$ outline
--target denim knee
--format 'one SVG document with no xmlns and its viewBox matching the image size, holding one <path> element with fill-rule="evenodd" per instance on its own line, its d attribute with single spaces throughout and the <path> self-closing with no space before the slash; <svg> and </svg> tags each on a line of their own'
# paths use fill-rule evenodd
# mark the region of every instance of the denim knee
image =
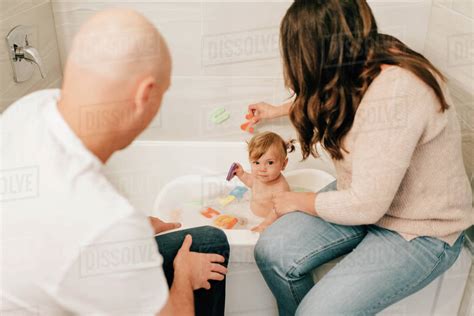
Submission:
<svg viewBox="0 0 474 316">
<path fill-rule="evenodd" d="M 263 273 L 270 270 L 274 271 L 278 271 L 284 275 L 290 268 L 285 266 L 283 258 L 284 258 L 284 254 L 280 248 L 281 244 L 270 238 L 263 233 L 259 239 L 254 249 L 254 254 L 255 260 L 261 272 Z"/>
<path fill-rule="evenodd" d="M 197 228 L 193 231 L 193 244 L 199 245 L 198 251 L 208 253 L 216 253 L 221 255 L 225 257 L 227 262 L 229 258 L 229 254 L 230 250 L 229 243 L 226 234 L 220 229 L 210 226 L 205 226 Z"/>
<path fill-rule="evenodd" d="M 206 230 L 206 234 L 208 235 L 208 238 L 212 239 L 217 246 L 223 250 L 229 250 L 229 243 L 227 237 L 227 236 L 224 232 L 224 231 L 218 228 L 210 226 L 205 226 Z"/>
</svg>

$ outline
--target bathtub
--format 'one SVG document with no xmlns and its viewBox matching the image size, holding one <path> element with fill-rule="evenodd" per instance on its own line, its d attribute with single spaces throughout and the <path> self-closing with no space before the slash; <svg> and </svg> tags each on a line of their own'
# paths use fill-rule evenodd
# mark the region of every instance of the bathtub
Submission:
<svg viewBox="0 0 474 316">
<path fill-rule="evenodd" d="M 223 179 L 232 161 L 240 161 L 248 171 L 246 148 L 245 142 L 178 142 L 156 141 L 136 141 L 126 149 L 114 155 L 108 163 L 105 170 L 108 177 L 121 193 L 126 196 L 137 209 L 149 215 L 154 215 L 165 219 L 170 215 L 168 210 L 156 208 L 160 203 L 159 193 L 173 192 L 173 183 L 185 176 L 202 177 L 202 179 Z M 229 240 L 231 251 L 227 281 L 226 315 L 277 315 L 276 302 L 260 274 L 253 258 L 253 249 L 259 235 L 243 229 L 234 230 L 225 230 Z M 396 314 L 401 315 L 454 315 L 458 312 L 471 264 L 471 257 L 467 249 L 464 249 L 456 262 L 448 271 L 422 290 L 384 310 L 381 314 L 388 315 Z M 310 184 L 314 187 L 322 186 L 334 177 L 334 170 L 329 158 L 323 153 L 319 159 L 309 159 L 303 162 L 298 150 L 289 156 L 287 171 L 290 175 L 297 175 L 299 169 L 308 169 L 319 170 L 323 180 Z M 313 276 L 315 280 L 320 278 L 340 259 L 336 259 L 315 270 Z M 194 225 L 186 223 L 185 227 Z"/>
</svg>

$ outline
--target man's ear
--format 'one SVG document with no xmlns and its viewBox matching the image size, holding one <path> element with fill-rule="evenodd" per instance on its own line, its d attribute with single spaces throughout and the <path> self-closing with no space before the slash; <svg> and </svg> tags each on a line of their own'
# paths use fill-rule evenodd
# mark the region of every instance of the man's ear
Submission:
<svg viewBox="0 0 474 316">
<path fill-rule="evenodd" d="M 154 77 L 149 76 L 140 81 L 136 91 L 135 98 L 135 104 L 137 112 L 142 112 L 146 111 L 149 106 L 149 104 L 152 99 L 155 87 L 156 87 L 157 83 Z"/>
<path fill-rule="evenodd" d="M 286 158 L 285 159 L 282 170 L 286 170 L 285 169 L 288 163 L 288 157 Z"/>
</svg>

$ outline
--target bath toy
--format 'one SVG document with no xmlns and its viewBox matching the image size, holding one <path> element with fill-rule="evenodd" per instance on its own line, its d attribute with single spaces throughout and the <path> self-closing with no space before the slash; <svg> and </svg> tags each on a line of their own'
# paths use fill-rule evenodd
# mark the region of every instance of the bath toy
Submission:
<svg viewBox="0 0 474 316">
<path fill-rule="evenodd" d="M 197 200 L 194 200 L 187 202 L 187 204 L 192 205 L 202 205 L 203 203 L 204 202 L 200 199 L 195 199 Z"/>
<path fill-rule="evenodd" d="M 225 109 L 224 107 L 217 107 L 219 108 L 215 108 L 212 112 L 211 110 L 211 117 L 219 116 L 221 114 L 227 111 Z"/>
<path fill-rule="evenodd" d="M 226 110 L 225 108 L 221 107 L 212 111 L 210 116 L 210 120 L 215 124 L 220 124 L 228 119 L 229 119 L 230 115 Z"/>
<path fill-rule="evenodd" d="M 245 187 L 241 186 L 238 186 L 229 192 L 230 197 L 231 196 L 233 196 L 238 199 L 242 199 L 243 195 L 249 190 Z"/>
<path fill-rule="evenodd" d="M 238 186 L 236 187 L 230 191 L 228 195 L 220 199 L 219 200 L 219 201 L 222 206 L 226 206 L 232 202 L 236 199 L 240 199 L 239 200 L 243 198 L 243 195 L 249 190 L 245 187 L 241 186 Z"/>
<path fill-rule="evenodd" d="M 207 218 L 211 218 L 215 216 L 220 215 L 221 213 L 214 209 L 210 207 L 208 207 L 200 211 L 203 216 Z"/>
<path fill-rule="evenodd" d="M 229 181 L 235 176 L 234 171 L 235 173 L 235 169 L 239 166 L 235 163 L 233 163 L 230 168 L 227 175 L 226 180 Z"/>
<path fill-rule="evenodd" d="M 245 117 L 248 121 L 244 123 L 240 126 L 241 130 L 249 132 L 249 133 L 253 133 L 254 132 L 253 123 L 251 120 L 254 116 L 254 115 L 252 111 L 249 111 L 246 115 Z"/>
<path fill-rule="evenodd" d="M 236 197 L 232 195 L 229 195 L 223 198 L 219 199 L 219 203 L 223 206 L 226 206 L 236 199 Z"/>
<path fill-rule="evenodd" d="M 250 133 L 253 133 L 254 131 L 254 127 L 253 129 L 252 124 L 249 120 L 248 122 L 244 123 L 240 126 L 241 130 L 246 131 Z"/>
<path fill-rule="evenodd" d="M 301 187 L 293 187 L 290 189 L 294 192 L 310 192 L 311 190 Z"/>
<path fill-rule="evenodd" d="M 219 227 L 221 228 L 228 229 L 232 229 L 238 222 L 238 218 L 235 217 L 230 215 L 221 215 L 214 220 L 214 224 Z"/>
<path fill-rule="evenodd" d="M 245 118 L 248 120 L 252 119 L 254 116 L 254 115 L 253 111 L 250 111 L 246 114 Z"/>
</svg>

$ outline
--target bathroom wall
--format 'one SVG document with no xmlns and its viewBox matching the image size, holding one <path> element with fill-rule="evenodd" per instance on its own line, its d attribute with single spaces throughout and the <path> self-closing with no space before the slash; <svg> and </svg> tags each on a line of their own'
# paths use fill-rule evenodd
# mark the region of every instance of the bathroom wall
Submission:
<svg viewBox="0 0 474 316">
<path fill-rule="evenodd" d="M 434 0 L 424 52 L 425 56 L 441 69 L 448 78 L 451 92 L 462 128 L 462 141 L 464 161 L 468 175 L 471 180 L 471 185 L 474 193 L 474 0 Z M 473 315 L 474 294 L 474 268 L 471 268 L 470 277 L 466 287 L 462 304 L 458 315 Z M 474 227 L 467 231 L 468 240 L 466 244 L 470 245 L 471 253 L 474 253 Z"/>
<path fill-rule="evenodd" d="M 448 77 L 451 92 L 462 128 L 464 161 L 474 190 L 474 0 L 434 0 L 432 7 L 432 11 L 424 51 L 425 56 Z"/>
<path fill-rule="evenodd" d="M 59 87 L 62 73 L 59 56 L 51 4 L 49 0 L 0 0 L 0 7 L 0 87 L 0 113 L 9 105 L 19 98 L 31 92 L 41 89 Z M 32 78 L 26 82 L 20 83 L 15 83 L 13 77 L 13 71 L 10 61 L 10 57 L 5 39 L 10 30 L 18 25 L 32 26 L 33 30 L 33 36 L 30 40 L 30 44 L 38 49 L 43 60 L 46 78 L 42 79 L 38 70 L 36 70 Z"/>
<path fill-rule="evenodd" d="M 292 1 L 228 1 L 179 1 L 173 2 L 157 0 L 141 1 L 113 1 L 109 0 L 95 1 L 52 0 L 61 58 L 64 63 L 74 35 L 83 21 L 99 10 L 108 7 L 126 7 L 133 8 L 144 14 L 161 30 L 169 45 L 173 58 L 173 75 L 171 88 L 165 97 L 162 110 L 150 127 L 141 135 L 141 139 L 190 140 L 241 140 L 249 138 L 249 134 L 242 132 L 240 128 L 248 104 L 261 101 L 277 104 L 284 102 L 290 96 L 283 85 L 278 32 L 280 21 Z M 417 50 L 423 49 L 431 8 L 431 0 L 405 0 L 401 1 L 369 0 L 383 32 L 395 35 L 408 43 Z M 262 130 L 271 129 L 287 137 L 293 136 L 294 132 L 287 119 L 281 119 L 260 127 Z M 211 111 L 222 106 L 230 113 L 230 118 L 222 124 L 213 124 L 209 118 Z"/>
</svg>

